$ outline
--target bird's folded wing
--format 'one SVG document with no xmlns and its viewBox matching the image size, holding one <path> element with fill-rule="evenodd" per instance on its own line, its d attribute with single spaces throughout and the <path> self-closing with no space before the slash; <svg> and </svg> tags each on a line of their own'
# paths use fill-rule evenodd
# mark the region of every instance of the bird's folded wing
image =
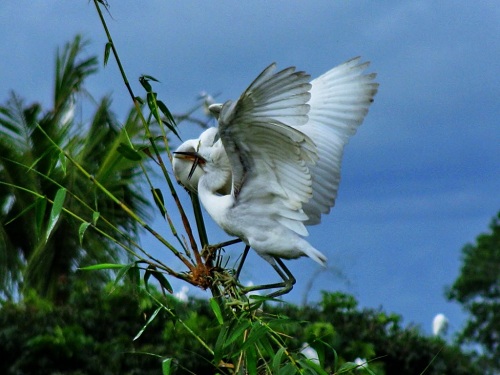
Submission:
<svg viewBox="0 0 500 375">
<path fill-rule="evenodd" d="M 302 235 L 306 235 L 307 231 L 302 223 L 307 217 L 302 210 L 302 205 L 312 197 L 312 179 L 309 168 L 316 162 L 316 147 L 309 137 L 290 126 L 299 126 L 307 123 L 309 107 L 306 103 L 310 97 L 309 76 L 303 72 L 296 72 L 294 68 L 289 68 L 276 73 L 274 64 L 264 70 L 235 103 L 227 102 L 223 105 L 219 118 L 219 134 L 231 165 L 233 180 L 232 192 L 238 205 L 245 205 L 247 214 L 265 214 L 274 218 L 282 224 Z"/>
<path fill-rule="evenodd" d="M 374 82 L 375 74 L 363 74 L 370 63 L 360 63 L 360 57 L 350 60 L 334 68 L 312 81 L 311 98 L 309 102 L 311 109 L 309 113 L 309 121 L 306 125 L 296 127 L 310 137 L 318 148 L 318 162 L 310 168 L 313 176 L 313 197 L 302 207 L 310 219 L 305 223 L 309 225 L 319 223 L 321 219 L 321 214 L 327 214 L 335 203 L 340 179 L 340 168 L 344 147 L 362 122 L 377 91 L 379 85 Z"/>
</svg>

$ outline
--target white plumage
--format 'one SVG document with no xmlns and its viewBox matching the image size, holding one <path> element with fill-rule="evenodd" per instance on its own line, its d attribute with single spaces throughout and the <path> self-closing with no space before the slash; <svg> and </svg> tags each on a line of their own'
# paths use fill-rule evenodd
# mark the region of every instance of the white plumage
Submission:
<svg viewBox="0 0 500 375">
<path fill-rule="evenodd" d="M 448 318 L 443 314 L 439 312 L 433 319 L 432 325 L 433 335 L 438 336 L 445 336 L 448 330 L 449 322 Z"/>
<path fill-rule="evenodd" d="M 309 83 L 310 76 L 291 67 L 277 72 L 274 63 L 265 69 L 237 100 L 210 106 L 211 110 L 218 116 L 219 127 L 204 131 L 198 140 L 187 140 L 176 150 L 173 167 L 177 180 L 191 191 L 197 191 L 204 207 L 217 224 L 228 233 L 241 239 L 272 264 L 275 257 L 291 259 L 306 255 L 324 266 L 327 258 L 301 237 L 308 235 L 305 225 L 319 224 L 322 214 L 328 213 L 336 199 L 340 177 L 340 166 L 344 146 L 360 125 L 377 90 L 378 84 L 373 82 L 376 74 L 362 74 L 368 65 L 355 58 L 342 64 Z"/>
</svg>

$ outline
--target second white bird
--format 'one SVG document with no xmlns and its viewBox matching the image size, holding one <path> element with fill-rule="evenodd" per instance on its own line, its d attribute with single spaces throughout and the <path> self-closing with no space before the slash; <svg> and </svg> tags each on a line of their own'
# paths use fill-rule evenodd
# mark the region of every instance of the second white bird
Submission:
<svg viewBox="0 0 500 375">
<path fill-rule="evenodd" d="M 356 58 L 336 67 L 309 83 L 310 76 L 291 67 L 275 73 L 275 63 L 265 69 L 244 92 L 237 101 L 213 105 L 209 108 L 218 116 L 219 127 L 208 129 L 198 139 L 185 141 L 174 153 L 174 172 L 178 181 L 192 191 L 197 191 L 203 206 L 216 223 L 229 234 L 240 238 L 274 266 L 274 257 L 289 259 L 307 255 L 323 266 L 327 258 L 303 238 L 309 234 L 305 226 L 319 223 L 323 214 L 327 214 L 334 205 L 340 180 L 340 168 L 344 146 L 362 123 L 379 85 L 374 82 L 375 74 L 362 74 L 368 65 Z"/>
</svg>

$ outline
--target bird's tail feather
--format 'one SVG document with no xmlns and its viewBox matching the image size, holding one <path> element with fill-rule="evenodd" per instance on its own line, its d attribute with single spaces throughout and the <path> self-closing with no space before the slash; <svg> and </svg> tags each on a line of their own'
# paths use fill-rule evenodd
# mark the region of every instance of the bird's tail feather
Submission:
<svg viewBox="0 0 500 375">
<path fill-rule="evenodd" d="M 310 245 L 308 243 L 308 245 L 304 250 L 304 254 L 321 265 L 321 266 L 326 267 L 327 259 L 325 255 Z"/>
</svg>

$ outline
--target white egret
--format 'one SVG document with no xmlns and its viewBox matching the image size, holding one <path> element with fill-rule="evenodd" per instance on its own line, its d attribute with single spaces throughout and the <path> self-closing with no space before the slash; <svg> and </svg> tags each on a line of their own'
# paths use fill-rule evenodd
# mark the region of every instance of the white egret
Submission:
<svg viewBox="0 0 500 375">
<path fill-rule="evenodd" d="M 319 356 L 316 350 L 310 346 L 307 342 L 306 342 L 302 344 L 302 346 L 300 352 L 301 353 L 309 360 L 314 363 L 318 365 L 320 365 Z"/>
<path fill-rule="evenodd" d="M 179 301 L 184 302 L 188 302 L 189 298 L 188 296 L 189 288 L 186 286 L 182 286 L 181 290 L 179 292 L 175 293 L 175 296 Z"/>
<path fill-rule="evenodd" d="M 358 367 L 359 368 L 366 368 L 368 367 L 368 363 L 366 359 L 358 357 L 354 360 L 354 362 Z"/>
<path fill-rule="evenodd" d="M 326 214 L 334 204 L 340 179 L 340 165 L 344 146 L 360 125 L 377 90 L 378 84 L 374 83 L 375 74 L 362 74 L 368 65 L 357 58 L 348 61 L 309 83 L 309 75 L 289 67 L 276 73 L 274 63 L 264 70 L 235 103 L 228 101 L 222 105 L 213 105 L 209 108 L 218 116 L 219 127 L 217 132 L 210 129 L 204 132 L 198 140 L 190 140 L 182 144 L 174 154 L 174 172 L 178 181 L 192 191 L 197 191 L 204 207 L 217 224 L 229 234 L 239 237 L 272 265 L 289 285 L 294 279 L 279 258 L 291 259 L 306 255 L 324 266 L 327 258 L 302 238 L 308 234 L 305 226 L 320 223 L 321 214 Z M 286 276 L 280 271 L 275 262 L 285 271 Z M 287 285 L 286 292 L 292 288 Z"/>
<path fill-rule="evenodd" d="M 438 336 L 445 336 L 448 330 L 449 325 L 449 321 L 447 317 L 443 314 L 439 312 L 433 319 L 432 325 L 433 335 Z"/>
</svg>

